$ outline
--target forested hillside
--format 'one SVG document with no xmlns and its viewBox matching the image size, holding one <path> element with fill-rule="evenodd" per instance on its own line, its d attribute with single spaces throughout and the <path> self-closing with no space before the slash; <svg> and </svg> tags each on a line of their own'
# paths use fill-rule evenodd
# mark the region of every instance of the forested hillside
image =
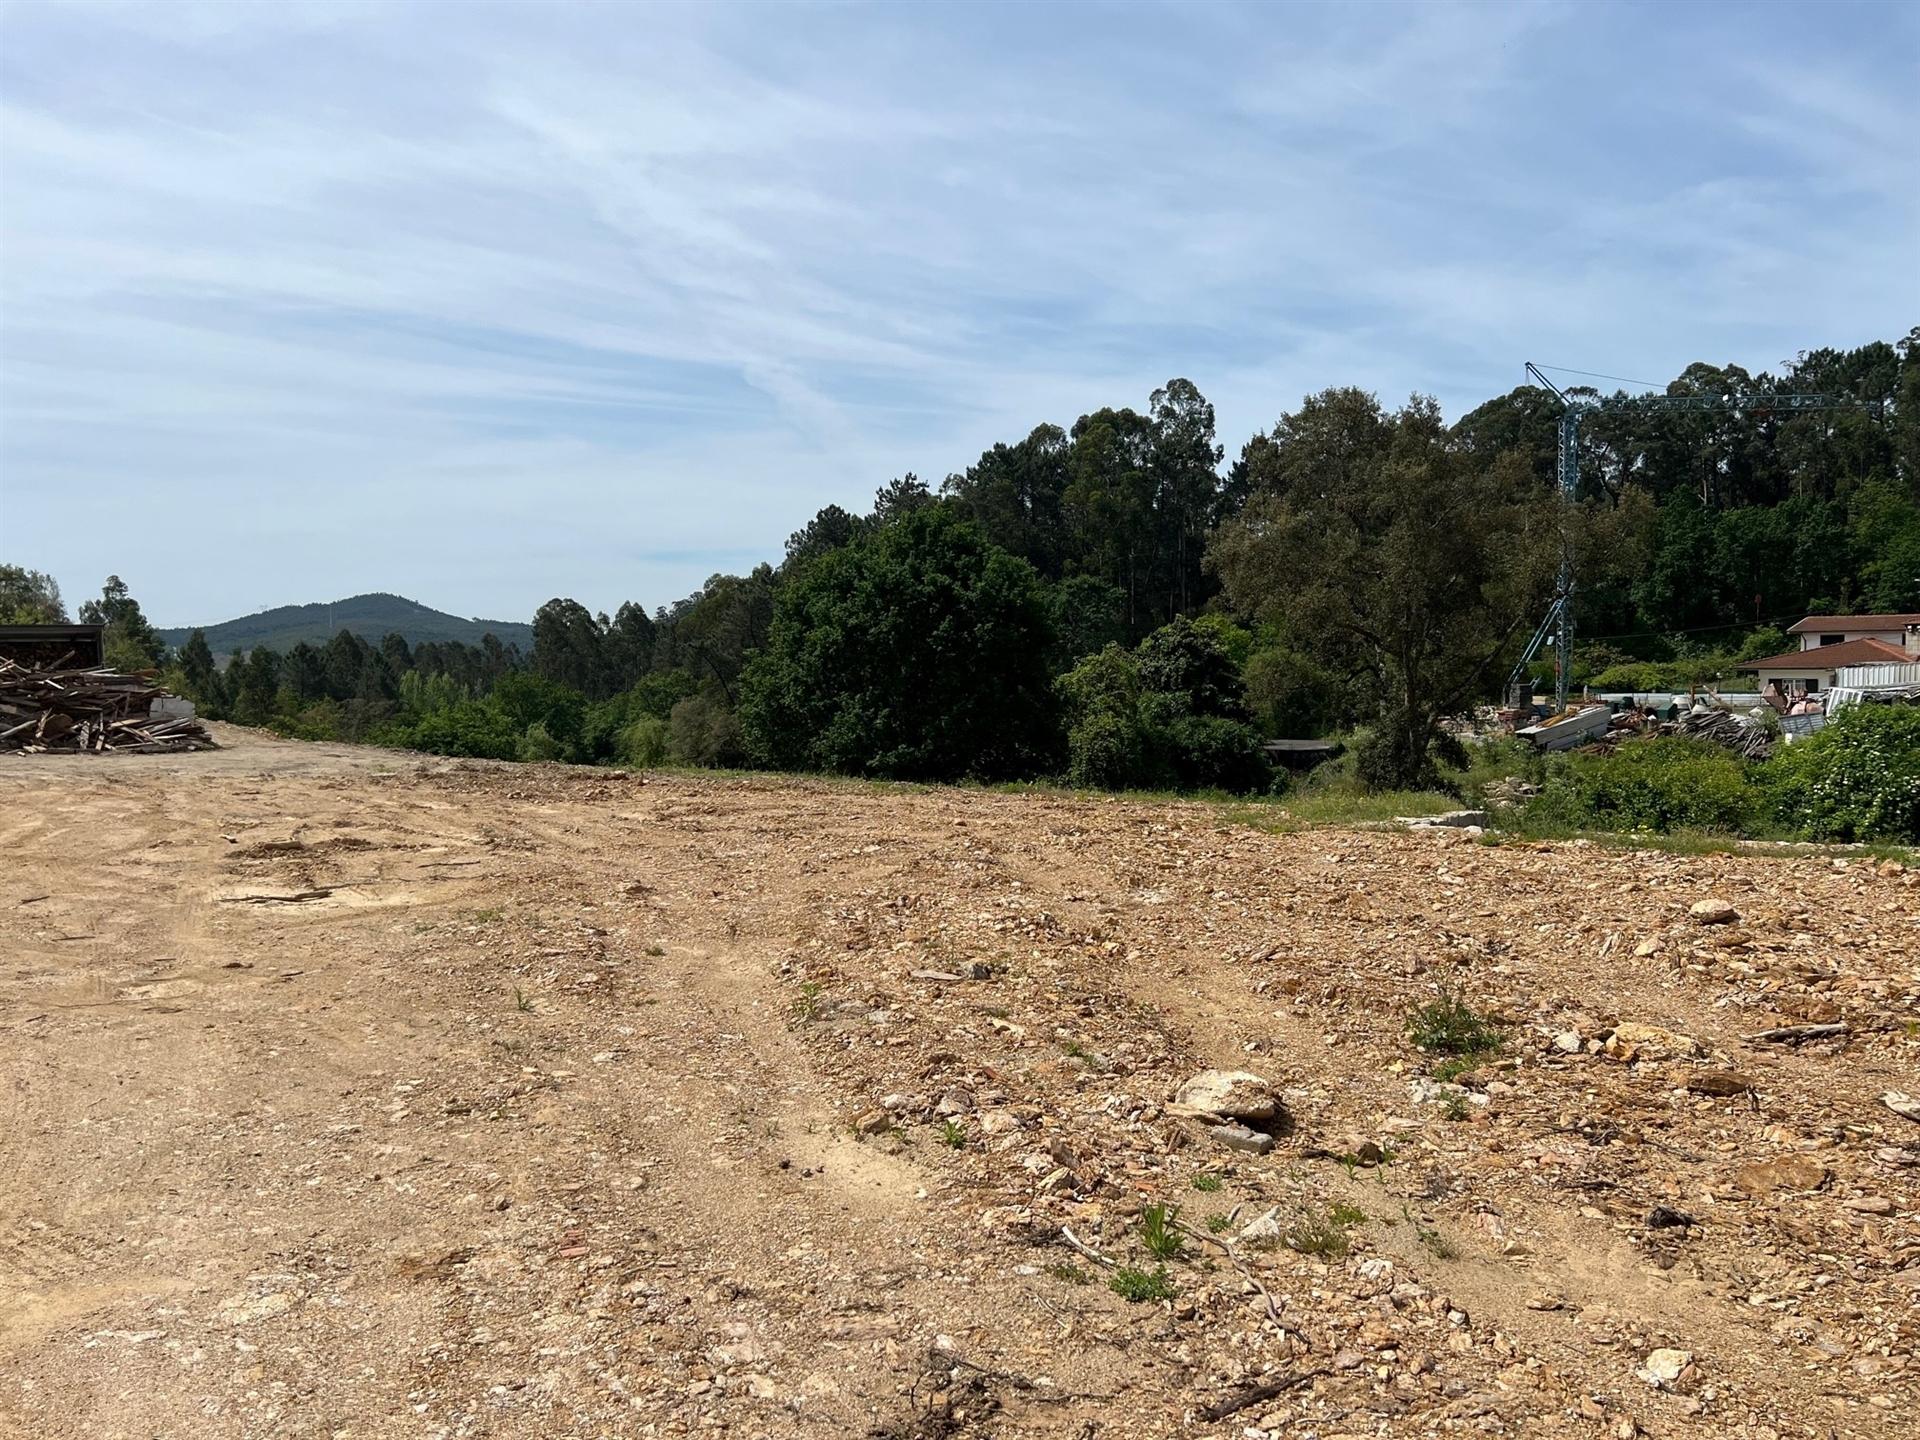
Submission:
<svg viewBox="0 0 1920 1440">
<path fill-rule="evenodd" d="M 223 660 L 235 652 L 263 646 L 284 652 L 297 644 L 324 645 L 337 631 L 348 630 L 375 645 L 388 634 L 400 634 L 410 643 L 449 642 L 477 645 L 490 632 L 504 645 L 516 645 L 524 649 L 531 644 L 531 626 L 525 622 L 467 619 L 436 610 L 396 594 L 368 593 L 326 603 L 282 606 L 200 629 L 208 645 Z M 177 627 L 159 632 L 170 646 L 184 645 L 196 627 Z"/>
<path fill-rule="evenodd" d="M 1357 780 L 1373 788 L 1433 784 L 1457 750 L 1438 722 L 1494 695 L 1549 598 L 1563 543 L 1573 546 L 1579 570 L 1577 679 L 1632 688 L 1734 679 L 1737 659 L 1785 647 L 1780 628 L 1808 611 L 1920 610 L 1920 330 L 1897 342 L 1807 353 L 1776 375 L 1694 365 L 1666 393 L 1722 398 L 1724 406 L 1676 413 L 1624 394 L 1591 397 L 1577 505 L 1566 507 L 1553 480 L 1558 398 L 1530 385 L 1489 401 L 1451 425 L 1421 396 L 1394 410 L 1354 387 L 1320 391 L 1226 456 L 1205 396 L 1176 378 L 1136 408 L 1108 408 L 995 445 L 935 486 L 908 475 L 883 485 L 865 514 L 829 505 L 790 538 L 783 556 L 654 610 L 632 601 L 610 615 L 555 597 L 534 615 L 526 644 L 411 641 L 404 633 L 256 646 L 221 674 L 226 638 L 196 633 L 176 647 L 176 679 L 210 712 L 310 736 L 374 739 L 449 753 L 594 762 L 745 764 L 912 778 L 1064 776 L 1084 785 L 1261 788 L 1274 782 L 1261 739 L 1346 734 Z M 1846 403 L 1789 413 L 1772 396 L 1819 391 Z M 122 587 L 103 598 L 114 615 L 131 604 Z"/>
</svg>

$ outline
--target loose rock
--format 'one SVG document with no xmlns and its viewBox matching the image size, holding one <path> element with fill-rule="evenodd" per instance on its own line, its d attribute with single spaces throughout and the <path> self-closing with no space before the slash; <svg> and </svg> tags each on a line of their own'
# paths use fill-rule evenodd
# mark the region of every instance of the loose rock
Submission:
<svg viewBox="0 0 1920 1440">
<path fill-rule="evenodd" d="M 1651 1352 L 1636 1373 L 1640 1379 L 1656 1388 L 1668 1388 L 1676 1383 L 1693 1363 L 1693 1355 L 1687 1351 L 1662 1347 Z"/>
<path fill-rule="evenodd" d="M 1280 1113 L 1280 1102 L 1272 1085 L 1262 1077 L 1248 1072 L 1209 1070 L 1194 1075 L 1178 1088 L 1173 1098 L 1175 1104 L 1234 1120 L 1270 1120 Z"/>
<path fill-rule="evenodd" d="M 1740 914 L 1730 902 L 1717 898 L 1699 900 L 1690 907 L 1689 914 L 1696 923 L 1707 925 L 1729 924 L 1740 920 Z"/>
<path fill-rule="evenodd" d="M 1749 1165 L 1736 1172 L 1732 1180 L 1736 1187 L 1753 1197 L 1762 1197 L 1780 1190 L 1811 1192 L 1821 1188 L 1830 1176 L 1826 1167 L 1811 1158 L 1803 1156 L 1790 1156 L 1766 1162 Z"/>
</svg>

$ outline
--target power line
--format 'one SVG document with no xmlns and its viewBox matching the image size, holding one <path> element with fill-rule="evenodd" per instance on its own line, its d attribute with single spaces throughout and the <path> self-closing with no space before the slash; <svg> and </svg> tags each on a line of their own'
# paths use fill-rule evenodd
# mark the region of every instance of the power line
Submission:
<svg viewBox="0 0 1920 1440">
<path fill-rule="evenodd" d="M 1590 642 L 1595 642 L 1624 639 L 1648 638 L 1742 629 L 1777 623 L 1797 618 L 1808 618 L 1800 612 L 1789 612 L 1749 622 L 1744 620 L 1705 626 L 1650 630 L 1638 632 L 1621 632 L 1609 635 L 1585 637 Z"/>
</svg>

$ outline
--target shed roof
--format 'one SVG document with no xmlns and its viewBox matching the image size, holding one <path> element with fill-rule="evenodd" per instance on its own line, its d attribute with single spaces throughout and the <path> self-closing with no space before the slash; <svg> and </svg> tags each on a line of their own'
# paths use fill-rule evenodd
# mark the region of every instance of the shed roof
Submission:
<svg viewBox="0 0 1920 1440">
<path fill-rule="evenodd" d="M 1758 671 L 1779 670 L 1830 670 L 1845 666 L 1905 661 L 1910 658 L 1903 648 L 1872 638 L 1861 638 L 1841 643 L 1794 651 L 1740 664 L 1737 669 Z"/>
<path fill-rule="evenodd" d="M 1920 625 L 1920 613 L 1895 613 L 1845 616 L 1829 615 L 1811 615 L 1790 626 L 1787 633 L 1792 634 L 1823 632 L 1872 630 L 1877 631 L 1904 631 L 1908 626 Z"/>
</svg>

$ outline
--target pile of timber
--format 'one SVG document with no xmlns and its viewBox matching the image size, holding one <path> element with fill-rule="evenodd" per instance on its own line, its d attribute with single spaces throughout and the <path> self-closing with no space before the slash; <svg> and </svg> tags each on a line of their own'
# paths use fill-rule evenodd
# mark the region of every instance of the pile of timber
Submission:
<svg viewBox="0 0 1920 1440">
<path fill-rule="evenodd" d="M 84 669 L 31 669 L 10 660 L 0 659 L 0 752 L 169 752 L 217 748 L 201 721 L 191 717 L 153 718 L 153 702 L 170 694 L 151 682 L 152 671 L 129 674 L 103 667 Z"/>
<path fill-rule="evenodd" d="M 1674 724 L 1661 727 L 1664 733 L 1676 733 L 1718 744 L 1748 759 L 1762 760 L 1770 756 L 1774 747 L 1774 734 L 1753 719 L 1721 710 L 1703 710 L 1682 715 Z"/>
</svg>

